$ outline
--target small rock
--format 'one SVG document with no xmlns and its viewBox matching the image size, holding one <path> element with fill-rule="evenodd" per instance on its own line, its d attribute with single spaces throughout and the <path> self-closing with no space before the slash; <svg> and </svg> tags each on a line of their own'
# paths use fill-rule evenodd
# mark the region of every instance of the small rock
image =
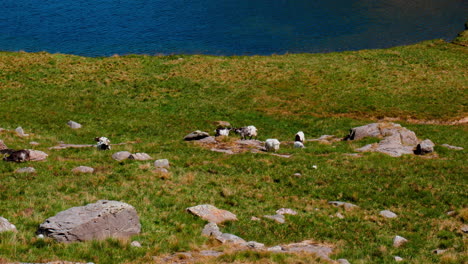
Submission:
<svg viewBox="0 0 468 264">
<path fill-rule="evenodd" d="M 187 141 L 199 140 L 210 136 L 209 135 L 207 132 L 199 131 L 201 130 L 197 130 L 189 134 L 184 137 L 184 140 Z"/>
<path fill-rule="evenodd" d="M 434 254 L 439 255 L 444 253 L 448 250 L 444 249 L 437 249 L 433 251 Z"/>
<path fill-rule="evenodd" d="M 74 129 L 78 129 L 82 127 L 82 125 L 76 122 L 69 120 L 71 121 L 67 122 L 67 124 L 70 128 Z"/>
<path fill-rule="evenodd" d="M 274 220 L 279 223 L 285 223 L 285 219 L 284 215 L 278 214 L 276 215 L 264 215 L 263 217 L 265 218 Z"/>
<path fill-rule="evenodd" d="M 342 214 L 338 212 L 338 213 L 335 214 L 336 217 L 340 219 L 344 219 L 345 218 Z"/>
<path fill-rule="evenodd" d="M 387 218 L 396 218 L 397 216 L 396 214 L 391 211 L 387 210 L 384 210 L 379 213 L 379 214 L 384 217 Z"/>
<path fill-rule="evenodd" d="M 282 247 L 278 245 L 279 246 L 275 246 L 267 248 L 267 251 L 274 252 L 282 252 L 284 251 Z"/>
<path fill-rule="evenodd" d="M 130 159 L 141 161 L 150 160 L 152 159 L 152 157 L 145 153 L 134 153 L 136 154 L 132 154 L 127 158 Z"/>
<path fill-rule="evenodd" d="M 282 209 L 278 209 L 276 212 L 277 214 L 282 215 L 288 214 L 289 215 L 297 215 L 297 212 L 289 208 L 280 208 Z"/>
<path fill-rule="evenodd" d="M 395 247 L 399 247 L 408 242 L 409 241 L 405 238 L 400 236 L 395 236 L 393 240 L 393 246 Z"/>
<path fill-rule="evenodd" d="M 246 243 L 245 246 L 251 249 L 262 249 L 266 246 L 262 243 L 259 243 L 255 241 L 250 241 Z"/>
<path fill-rule="evenodd" d="M 297 177 L 301 177 L 303 175 L 300 173 L 294 173 L 293 176 Z"/>
<path fill-rule="evenodd" d="M 28 137 L 29 135 L 30 134 L 25 134 L 23 129 L 21 128 L 23 127 L 19 127 L 15 129 L 16 134 L 21 137 Z"/>
<path fill-rule="evenodd" d="M 461 147 L 454 146 L 447 144 L 442 144 L 441 146 L 451 149 L 456 150 L 462 150 L 465 148 Z"/>
<path fill-rule="evenodd" d="M 130 152 L 126 151 L 119 151 L 121 152 L 117 152 L 112 155 L 112 157 L 114 160 L 121 161 L 129 158 L 131 154 Z"/>
<path fill-rule="evenodd" d="M 461 231 L 464 233 L 468 233 L 468 225 L 464 225 L 461 227 Z"/>
<path fill-rule="evenodd" d="M 305 147 L 303 143 L 299 141 L 295 141 L 294 144 L 294 148 L 305 148 Z"/>
<path fill-rule="evenodd" d="M 81 166 L 77 167 L 73 169 L 72 170 L 73 173 L 92 173 L 94 172 L 94 168 L 89 167 L 85 166 Z"/>
<path fill-rule="evenodd" d="M 140 242 L 136 241 L 132 241 L 130 245 L 133 247 L 136 247 L 141 248 L 142 246 Z"/>
<path fill-rule="evenodd" d="M 17 232 L 15 225 L 11 224 L 8 220 L 2 217 L 0 217 L 0 232 L 4 232 L 8 231 Z"/>
<path fill-rule="evenodd" d="M 29 143 L 29 144 L 33 146 L 36 146 L 41 145 L 37 142 L 33 141 Z"/>
<path fill-rule="evenodd" d="M 446 213 L 449 217 L 450 216 L 456 215 L 456 211 L 450 211 Z"/>
<path fill-rule="evenodd" d="M 339 259 L 337 260 L 338 264 L 350 264 L 350 262 L 346 259 Z"/>
<path fill-rule="evenodd" d="M 0 140 L 0 150 L 7 149 L 9 148 L 4 144 L 3 140 Z"/>
<path fill-rule="evenodd" d="M 23 167 L 25 168 L 20 168 L 16 170 L 15 169 L 15 173 L 34 173 L 36 172 L 35 168 L 31 167 Z"/>
<path fill-rule="evenodd" d="M 358 208 L 358 206 L 350 203 L 338 201 L 332 201 L 328 202 L 328 203 L 333 205 L 337 207 L 342 207 L 346 210 L 350 210 L 356 208 Z"/>
<path fill-rule="evenodd" d="M 163 174 L 167 174 L 170 172 L 165 168 L 157 168 L 152 172 Z"/>
<path fill-rule="evenodd" d="M 247 242 L 243 239 L 235 235 L 227 233 L 224 233 L 219 236 L 216 237 L 217 240 L 224 244 L 226 243 L 239 244 L 243 244 Z"/>
<path fill-rule="evenodd" d="M 312 167 L 313 169 L 317 169 L 319 167 L 317 165 L 313 165 Z"/>
<path fill-rule="evenodd" d="M 420 155 L 424 155 L 430 153 L 431 153 L 434 151 L 434 147 L 435 145 L 431 140 L 427 139 L 418 144 L 415 151 L 415 154 Z"/>
<path fill-rule="evenodd" d="M 199 252 L 199 254 L 202 256 L 206 256 L 217 257 L 222 255 L 225 253 L 221 252 L 212 250 L 204 250 Z"/>
<path fill-rule="evenodd" d="M 265 147 L 266 151 L 270 152 L 274 152 L 278 151 L 280 147 L 280 143 L 279 140 L 275 139 L 267 139 L 265 142 Z"/>
<path fill-rule="evenodd" d="M 187 208 L 186 210 L 191 213 L 205 220 L 218 224 L 227 221 L 233 221 L 237 220 L 237 219 L 236 215 L 228 211 L 216 208 L 215 206 L 207 204 L 203 204 L 205 205 L 199 205 Z"/>
<path fill-rule="evenodd" d="M 404 259 L 398 256 L 394 256 L 394 260 L 397 262 L 400 262 L 404 260 Z"/>
<path fill-rule="evenodd" d="M 202 233 L 202 235 L 210 237 L 213 236 L 213 237 L 217 237 L 221 235 L 222 235 L 222 233 L 216 223 L 209 223 L 203 228 Z"/>
<path fill-rule="evenodd" d="M 46 160 L 48 156 L 45 152 L 37 150 L 32 150 L 30 149 L 26 151 L 30 152 L 29 153 L 29 160 L 32 161 L 41 161 Z"/>
<path fill-rule="evenodd" d="M 251 217 L 251 221 L 260 221 L 261 219 L 257 217 L 253 216 Z"/>
<path fill-rule="evenodd" d="M 164 168 L 168 169 L 170 168 L 170 164 L 168 160 L 169 159 L 159 159 L 154 162 L 154 166 L 157 168 Z"/>
</svg>

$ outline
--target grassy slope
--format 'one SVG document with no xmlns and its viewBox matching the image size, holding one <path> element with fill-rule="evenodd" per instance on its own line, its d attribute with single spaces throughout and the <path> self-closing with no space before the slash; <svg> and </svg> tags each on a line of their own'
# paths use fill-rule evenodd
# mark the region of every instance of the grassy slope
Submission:
<svg viewBox="0 0 468 264">
<path fill-rule="evenodd" d="M 211 243 L 199 235 L 204 222 L 184 212 L 186 207 L 207 202 L 236 213 L 240 221 L 224 225 L 221 230 L 270 245 L 312 239 L 335 244 L 338 248 L 335 258 L 347 258 L 352 263 L 393 263 L 393 255 L 399 255 L 413 263 L 457 263 L 466 260 L 466 236 L 461 233 L 460 226 L 468 220 L 466 188 L 467 182 L 466 151 L 453 151 L 437 146 L 438 160 L 409 156 L 393 158 L 373 153 L 358 159 L 342 155 L 373 140 L 358 142 L 340 142 L 333 145 L 307 144 L 308 149 L 298 150 L 285 146 L 279 152 L 294 154 L 290 159 L 258 154 L 225 155 L 208 151 L 180 140 L 184 135 L 196 129 L 211 131 L 215 120 L 225 120 L 236 126 L 255 124 L 260 130 L 259 139 L 274 138 L 289 141 L 298 130 L 303 130 L 309 139 L 324 134 L 345 135 L 350 127 L 368 123 L 372 119 L 386 117 L 427 120 L 452 121 L 466 116 L 468 48 L 436 40 L 414 45 L 389 49 L 323 54 L 295 54 L 261 57 L 166 56 L 162 57 L 138 56 L 91 58 L 42 53 L 0 53 L 0 127 L 11 129 L 22 126 L 31 137 L 23 140 L 7 132 L 0 132 L 0 136 L 10 148 L 28 148 L 30 140 L 41 142 L 37 148 L 49 152 L 49 161 L 29 164 L 39 172 L 33 175 L 19 175 L 12 172 L 25 164 L 0 163 L 0 215 L 17 225 L 19 233 L 0 233 L 0 259 L 35 262 L 58 259 L 100 263 L 146 262 L 154 255 L 178 251 L 200 249 Z M 143 233 L 134 238 L 144 244 L 142 249 L 130 248 L 126 242 L 112 240 L 65 245 L 35 239 L 34 232 L 44 219 L 70 207 L 94 202 L 99 199 L 115 199 L 134 205 L 141 218 Z M 447 143 L 467 148 L 466 126 L 422 125 L 401 123 L 423 138 L 429 138 L 437 144 Z M 129 161 L 117 164 L 109 155 L 120 150 L 149 153 L 155 158 L 167 158 L 172 162 L 171 176 L 165 177 L 151 173 L 150 163 Z M 93 149 L 46 150 L 58 142 L 90 144 L 95 136 L 108 136 L 114 143 L 138 140 L 139 144 L 115 147 L 111 152 L 99 152 Z M 303 257 L 247 254 L 234 254 L 217 261 L 238 261 L 292 263 Z M 252 222 L 249 217 L 271 214 L 280 207 L 291 207 L 301 213 L 287 218 L 287 223 L 282 225 L 267 221 Z M 326 205 L 328 200 L 342 200 L 357 204 L 362 208 L 354 213 L 344 212 L 345 219 L 329 218 L 339 210 Z M 72 175 L 69 170 L 79 165 L 93 166 L 98 171 L 91 175 Z M 396 234 L 410 239 L 409 245 L 399 249 L 392 248 L 391 241 Z M 391 209 L 402 217 L 391 221 L 379 217 L 378 212 L 384 209 Z M 81 130 L 70 130 L 65 124 L 70 119 L 85 125 Z M 430 253 L 434 248 L 449 248 L 450 252 L 440 257 Z M 459 214 L 453 218 L 446 215 L 448 210 L 456 210 Z M 297 172 L 304 174 L 301 178 L 292 177 Z"/>
</svg>

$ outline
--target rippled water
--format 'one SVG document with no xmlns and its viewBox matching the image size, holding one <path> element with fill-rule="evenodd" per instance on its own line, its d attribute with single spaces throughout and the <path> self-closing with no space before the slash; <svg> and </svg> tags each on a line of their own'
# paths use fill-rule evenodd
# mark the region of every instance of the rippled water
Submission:
<svg viewBox="0 0 468 264">
<path fill-rule="evenodd" d="M 169 1 L 151 0 L 0 0 L 0 50 L 16 51 L 20 50 L 57 52 L 89 56 L 107 56 L 115 54 L 169 54 L 176 53 L 191 54 L 195 53 L 225 55 L 274 54 L 308 52 L 323 52 L 387 47 L 413 43 L 423 40 L 439 38 L 450 40 L 463 30 L 468 11 L 468 0 L 364 0 L 360 1 L 346 0 L 317 1 L 307 0 L 214 0 L 197 1 L 173 0 Z"/>
</svg>

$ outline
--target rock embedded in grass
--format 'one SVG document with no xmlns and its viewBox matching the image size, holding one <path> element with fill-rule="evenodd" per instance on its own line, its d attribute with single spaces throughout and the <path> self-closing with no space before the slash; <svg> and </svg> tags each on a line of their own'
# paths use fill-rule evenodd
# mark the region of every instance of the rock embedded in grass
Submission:
<svg viewBox="0 0 468 264">
<path fill-rule="evenodd" d="M 284 215 L 280 214 L 275 214 L 277 215 L 265 215 L 262 217 L 273 220 L 279 223 L 285 223 L 285 219 Z"/>
<path fill-rule="evenodd" d="M 16 226 L 10 223 L 6 218 L 0 217 L 0 233 L 8 231 L 17 232 Z"/>
<path fill-rule="evenodd" d="M 136 241 L 132 241 L 130 245 L 133 247 L 136 247 L 141 248 L 142 246 L 140 242 Z"/>
<path fill-rule="evenodd" d="M 199 140 L 211 136 L 206 132 L 201 131 L 199 130 L 195 130 L 197 131 L 192 132 L 184 137 L 185 142 L 186 141 L 190 141 Z"/>
<path fill-rule="evenodd" d="M 86 166 L 79 166 L 72 169 L 73 174 L 74 173 L 92 173 L 94 172 L 94 168 Z"/>
<path fill-rule="evenodd" d="M 404 260 L 404 259 L 398 256 L 394 256 L 394 260 L 397 262 L 400 262 Z"/>
<path fill-rule="evenodd" d="M 219 228 L 217 224 L 215 223 L 209 222 L 211 223 L 206 224 L 202 231 L 202 235 L 210 237 L 216 237 L 222 235 L 222 233 Z"/>
<path fill-rule="evenodd" d="M 297 212 L 295 210 L 288 208 L 281 208 L 277 210 L 276 213 L 280 215 L 286 215 L 284 214 L 293 215 L 297 215 Z"/>
<path fill-rule="evenodd" d="M 335 201 L 329 201 L 331 202 L 327 202 L 330 204 L 337 207 L 342 207 L 346 210 L 351 210 L 357 208 L 358 208 L 358 206 L 347 202 Z"/>
<path fill-rule="evenodd" d="M 74 129 L 78 129 L 82 127 L 82 125 L 74 121 L 71 121 L 71 120 L 67 122 L 67 124 L 70 128 Z"/>
<path fill-rule="evenodd" d="M 381 210 L 379 214 L 384 217 L 387 218 L 396 218 L 397 216 L 394 212 L 387 210 L 383 210 L 382 212 Z"/>
<path fill-rule="evenodd" d="M 133 153 L 135 154 L 131 154 L 128 158 L 129 159 L 141 161 L 152 160 L 152 157 L 146 153 Z"/>
<path fill-rule="evenodd" d="M 168 169 L 170 168 L 170 164 L 168 160 L 169 159 L 159 159 L 154 162 L 154 166 L 157 168 L 163 168 Z"/>
<path fill-rule="evenodd" d="M 30 149 L 26 151 L 30 152 L 29 153 L 29 161 L 42 161 L 47 159 L 48 155 L 48 154 L 42 151 L 36 150 L 32 150 Z"/>
<path fill-rule="evenodd" d="M 397 235 L 397 236 L 394 237 L 393 242 L 393 246 L 396 247 L 400 247 L 409 241 L 405 238 Z"/>
<path fill-rule="evenodd" d="M 442 144 L 441 146 L 451 149 L 456 150 L 463 150 L 464 148 L 462 147 L 454 146 L 447 144 Z"/>
<path fill-rule="evenodd" d="M 128 159 L 132 154 L 130 152 L 126 151 L 119 151 L 121 152 L 117 152 L 112 155 L 112 157 L 114 160 L 121 161 Z"/>
<path fill-rule="evenodd" d="M 218 224 L 227 221 L 236 221 L 237 219 L 236 215 L 228 211 L 216 208 L 215 206 L 207 204 L 202 204 L 204 205 L 199 205 L 187 208 L 186 211 L 200 217 L 201 218 L 207 221 Z"/>
<path fill-rule="evenodd" d="M 0 140 L 0 150 L 7 149 L 8 149 L 8 148 L 4 142 L 2 141 L 4 140 Z"/>
<path fill-rule="evenodd" d="M 30 134 L 26 134 L 23 129 L 22 127 L 17 127 L 15 130 L 16 134 L 20 137 L 28 137 L 29 135 Z"/>
<path fill-rule="evenodd" d="M 338 264 L 350 264 L 350 262 L 346 259 L 339 259 L 337 260 Z"/>
<path fill-rule="evenodd" d="M 223 233 L 215 238 L 215 239 L 224 244 L 228 243 L 233 244 L 245 244 L 246 242 L 245 240 L 235 235 L 227 233 Z"/>
<path fill-rule="evenodd" d="M 434 147 L 435 145 L 431 140 L 427 139 L 422 141 L 417 145 L 415 152 L 414 150 L 414 153 L 418 155 L 423 155 L 431 153 L 434 151 Z"/>
<path fill-rule="evenodd" d="M 17 168 L 19 169 L 15 170 L 15 173 L 34 173 L 36 172 L 35 168 L 31 167 L 25 167 L 23 168 Z"/>
<path fill-rule="evenodd" d="M 71 242 L 93 240 L 101 240 L 112 237 L 115 238 L 127 238 L 140 233 L 141 227 L 137 213 L 134 207 L 125 203 L 117 201 L 100 200 L 95 203 L 89 204 L 85 206 L 74 207 L 58 213 L 58 214 L 45 220 L 39 227 L 37 233 L 50 237 L 59 242 Z"/>
</svg>

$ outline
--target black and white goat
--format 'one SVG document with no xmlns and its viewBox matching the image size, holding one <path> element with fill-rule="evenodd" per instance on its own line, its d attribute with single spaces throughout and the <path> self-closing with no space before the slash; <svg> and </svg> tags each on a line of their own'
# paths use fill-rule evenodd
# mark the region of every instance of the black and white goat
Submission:
<svg viewBox="0 0 468 264">
<path fill-rule="evenodd" d="M 302 131 L 298 131 L 300 132 L 297 132 L 295 136 L 295 140 L 296 142 L 298 141 L 302 143 L 304 143 L 305 139 L 305 136 L 303 132 Z"/>
<path fill-rule="evenodd" d="M 95 140 L 96 141 L 98 142 L 96 147 L 97 147 L 98 150 L 110 150 L 111 148 L 110 144 L 110 140 L 108 138 L 104 137 L 96 137 Z"/>
<path fill-rule="evenodd" d="M 236 128 L 235 127 L 234 132 L 240 135 L 243 140 L 247 139 L 248 136 L 250 138 L 248 139 L 256 138 L 257 136 L 257 129 L 255 126 L 251 125 L 246 127 Z"/>
<path fill-rule="evenodd" d="M 231 128 L 217 128 L 215 131 L 215 135 L 216 137 L 221 136 L 229 136 L 229 132 L 231 131 Z"/>
<path fill-rule="evenodd" d="M 20 150 L 6 149 L 2 149 L 4 150 L 0 150 L 0 153 L 4 154 L 4 158 L 3 159 L 4 161 L 15 162 L 19 163 L 28 161 L 30 157 L 29 152 L 30 151 L 24 150 Z"/>
</svg>

